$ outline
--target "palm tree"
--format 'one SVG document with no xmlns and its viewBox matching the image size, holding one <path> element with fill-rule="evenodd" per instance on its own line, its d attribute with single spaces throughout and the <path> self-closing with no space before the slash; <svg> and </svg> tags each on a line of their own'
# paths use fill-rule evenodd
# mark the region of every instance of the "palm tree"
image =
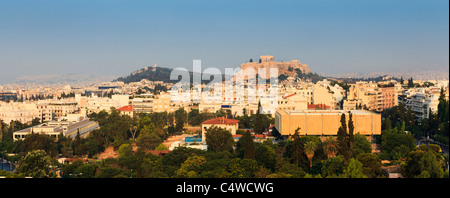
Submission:
<svg viewBox="0 0 450 198">
<path fill-rule="evenodd" d="M 314 153 L 317 147 L 317 143 L 314 141 L 310 141 L 305 144 L 305 154 L 307 155 L 308 159 L 310 162 L 310 169 L 312 166 L 312 159 L 314 155 Z"/>
<path fill-rule="evenodd" d="M 324 150 L 327 155 L 328 159 L 329 158 L 335 157 L 336 154 L 338 149 L 337 146 L 338 142 L 337 141 L 334 137 L 330 136 L 324 141 L 323 151 Z"/>
</svg>

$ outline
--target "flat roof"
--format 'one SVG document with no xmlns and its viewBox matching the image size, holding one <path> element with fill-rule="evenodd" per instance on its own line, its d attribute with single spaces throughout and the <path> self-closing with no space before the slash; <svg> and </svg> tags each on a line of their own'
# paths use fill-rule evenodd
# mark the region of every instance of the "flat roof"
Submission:
<svg viewBox="0 0 450 198">
<path fill-rule="evenodd" d="M 324 114 L 327 115 L 340 115 L 344 113 L 347 114 L 350 112 L 354 115 L 367 115 L 374 114 L 373 112 L 362 110 L 281 110 L 281 112 L 290 115 L 303 115 L 301 114 L 315 115 L 313 114 L 320 115 Z"/>
</svg>

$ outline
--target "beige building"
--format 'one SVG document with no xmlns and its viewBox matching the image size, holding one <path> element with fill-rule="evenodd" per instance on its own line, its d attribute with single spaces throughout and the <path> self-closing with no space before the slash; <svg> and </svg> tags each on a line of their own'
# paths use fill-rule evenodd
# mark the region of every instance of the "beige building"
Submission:
<svg viewBox="0 0 450 198">
<path fill-rule="evenodd" d="M 313 87 L 313 93 L 312 100 L 312 104 L 321 104 L 329 106 L 333 109 L 337 108 L 336 107 L 336 103 L 338 102 L 334 96 L 333 93 L 328 86 L 319 84 L 315 84 Z"/>
<path fill-rule="evenodd" d="M 141 113 L 151 113 L 154 111 L 153 108 L 153 102 L 154 98 L 153 94 L 140 94 L 142 95 L 137 95 L 132 99 L 132 103 L 133 111 L 135 115 Z"/>
<path fill-rule="evenodd" d="M 277 110 L 307 110 L 308 106 L 307 98 L 301 95 L 297 94 L 291 94 L 291 95 L 280 97 L 279 96 Z M 273 116 L 275 113 L 274 111 Z"/>
<path fill-rule="evenodd" d="M 283 135 L 293 135 L 296 129 L 300 127 L 299 134 L 302 135 L 330 135 L 335 136 L 341 124 L 340 119 L 342 114 L 345 113 L 347 123 L 349 119 L 348 111 L 338 110 L 302 110 L 298 111 L 288 110 L 278 110 L 275 115 L 275 128 Z M 367 111 L 357 110 L 351 110 L 352 118 L 355 128 L 354 132 L 363 135 L 381 135 L 381 115 Z"/>
<path fill-rule="evenodd" d="M 22 123 L 31 123 L 33 119 L 38 118 L 39 118 L 39 112 L 36 107 L 36 104 L 32 102 L 8 102 L 10 103 L 0 101 L 0 120 L 3 120 L 3 122 L 8 124 L 12 121 L 16 120 L 21 122 Z"/>
<path fill-rule="evenodd" d="M 381 111 L 386 109 L 391 108 L 397 105 L 398 105 L 398 101 L 397 92 L 395 88 L 396 87 L 381 87 L 383 88 L 378 88 L 376 105 L 377 103 L 376 109 L 377 111 Z"/>
<path fill-rule="evenodd" d="M 160 95 L 156 95 L 153 100 L 153 111 L 156 112 L 172 112 L 174 111 L 172 107 L 170 94 L 168 93 L 161 93 Z"/>
<path fill-rule="evenodd" d="M 356 105 L 360 105 L 364 108 L 371 110 L 382 111 L 386 109 L 391 108 L 398 105 L 398 87 L 379 87 L 378 84 L 370 82 L 358 82 L 350 86 L 347 96 L 347 100 L 344 101 L 344 110 L 352 110 L 357 109 Z"/>
<path fill-rule="evenodd" d="M 117 109 L 121 107 L 125 106 L 129 104 L 129 95 L 119 95 L 117 94 L 112 96 L 111 98 L 107 97 L 100 97 L 96 96 L 88 97 L 79 95 L 81 94 L 76 94 L 75 96 L 75 100 L 78 104 L 78 106 L 80 109 L 80 113 L 87 115 L 93 113 L 98 113 L 103 110 L 107 112 L 110 112 L 111 108 L 113 107 Z"/>
<path fill-rule="evenodd" d="M 39 117 L 41 122 L 43 122 L 55 120 L 78 111 L 77 103 L 76 102 L 68 101 L 39 101 L 39 103 L 37 103 L 37 108 L 39 112 Z"/>
</svg>

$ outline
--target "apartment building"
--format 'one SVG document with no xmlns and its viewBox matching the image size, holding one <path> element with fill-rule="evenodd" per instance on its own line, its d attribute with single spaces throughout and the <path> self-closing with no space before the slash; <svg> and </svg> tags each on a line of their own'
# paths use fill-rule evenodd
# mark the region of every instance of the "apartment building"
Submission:
<svg viewBox="0 0 450 198">
<path fill-rule="evenodd" d="M 154 99 L 153 94 L 142 94 L 140 95 L 135 95 L 133 99 L 131 101 L 133 108 L 133 112 L 136 116 L 136 114 L 145 113 L 150 113 L 154 112 L 153 105 L 153 101 Z"/>
<path fill-rule="evenodd" d="M 431 114 L 430 110 L 435 113 L 437 112 L 437 108 L 439 103 L 439 97 L 440 93 L 436 90 L 432 90 L 423 88 L 419 88 L 417 92 L 410 93 L 407 98 L 405 104 L 407 108 L 411 108 L 415 115 L 415 120 L 418 121 L 423 120 L 421 119 L 429 118 L 430 112 Z"/>
<path fill-rule="evenodd" d="M 37 108 L 39 112 L 39 117 L 41 122 L 45 122 L 55 120 L 67 115 L 78 111 L 77 103 L 73 101 L 39 101 L 36 105 Z"/>
<path fill-rule="evenodd" d="M 0 101 L 0 120 L 3 120 L 4 123 L 9 123 L 16 120 L 21 122 L 22 123 L 31 123 L 33 119 L 38 118 L 39 118 L 40 115 L 38 110 L 36 104 L 32 102 L 8 102 L 10 103 Z"/>
<path fill-rule="evenodd" d="M 81 96 L 81 94 L 76 94 L 75 96 L 75 100 L 77 103 L 81 114 L 86 115 L 93 113 L 100 113 L 98 112 L 105 110 L 103 111 L 109 112 L 112 107 L 116 108 L 117 109 L 124 106 L 129 105 L 129 95 L 112 95 L 111 98 L 105 97 L 99 97 L 95 95 L 90 96 L 92 97 L 85 96 Z"/>
<path fill-rule="evenodd" d="M 391 108 L 398 105 L 398 87 L 392 86 L 394 87 L 388 87 L 378 86 L 378 84 L 371 82 L 358 82 L 355 84 L 351 85 L 347 94 L 347 98 L 344 102 L 343 109 L 346 110 L 355 110 L 360 105 L 362 108 L 370 110 L 382 111 L 385 109 Z"/>
</svg>

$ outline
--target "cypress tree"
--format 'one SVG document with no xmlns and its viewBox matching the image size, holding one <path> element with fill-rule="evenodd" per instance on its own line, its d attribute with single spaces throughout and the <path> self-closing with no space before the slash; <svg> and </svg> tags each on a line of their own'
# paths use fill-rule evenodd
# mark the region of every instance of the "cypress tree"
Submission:
<svg viewBox="0 0 450 198">
<path fill-rule="evenodd" d="M 255 116 L 254 117 L 253 123 L 254 127 L 253 128 L 256 133 L 260 133 L 264 132 L 266 123 L 263 122 L 265 121 L 264 116 L 266 115 L 262 114 L 261 115 L 262 107 L 260 101 L 258 103 L 258 109 Z"/>
<path fill-rule="evenodd" d="M 387 117 L 383 123 L 383 130 L 391 130 L 392 126 L 392 125 L 391 121 L 389 117 Z"/>
<path fill-rule="evenodd" d="M 353 156 L 353 151 L 354 135 L 354 125 L 352 119 L 352 115 L 350 111 L 349 112 L 348 130 L 348 138 L 349 148 L 350 156 Z"/>
<path fill-rule="evenodd" d="M 298 166 L 299 166 L 302 159 L 303 159 L 304 145 L 301 141 L 299 133 L 300 128 L 297 128 L 292 138 L 293 138 L 292 155 L 292 159 L 291 157 L 292 162 Z"/>
<path fill-rule="evenodd" d="M 249 131 L 246 131 L 244 135 L 240 138 L 237 144 L 237 147 L 238 155 L 246 159 L 254 159 L 256 150 L 255 144 L 253 140 L 253 138 Z"/>
<path fill-rule="evenodd" d="M 347 130 L 347 126 L 344 112 L 341 116 L 341 125 L 338 130 L 337 134 L 338 146 L 338 154 L 343 155 L 345 159 L 349 159 L 350 158 L 349 145 L 349 141 Z"/>
</svg>

